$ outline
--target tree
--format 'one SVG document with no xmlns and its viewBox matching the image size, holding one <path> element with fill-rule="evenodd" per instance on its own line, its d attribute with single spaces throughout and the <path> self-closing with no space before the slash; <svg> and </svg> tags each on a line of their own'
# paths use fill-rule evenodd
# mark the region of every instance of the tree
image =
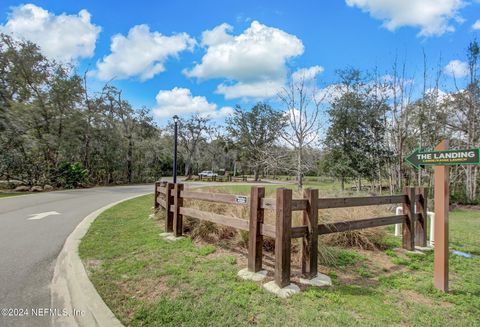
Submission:
<svg viewBox="0 0 480 327">
<path fill-rule="evenodd" d="M 323 169 L 341 180 L 342 189 L 347 178 L 355 178 L 358 182 L 357 190 L 361 190 L 361 179 L 366 179 L 372 182 L 377 181 L 381 189 L 381 169 L 389 155 L 385 141 L 385 113 L 387 106 L 384 96 L 379 93 L 373 81 L 365 81 L 360 71 L 355 69 L 346 69 L 337 72 L 340 78 L 335 97 L 328 112 L 330 120 L 330 125 L 326 133 L 325 144 L 327 151 L 324 160 Z"/>
<path fill-rule="evenodd" d="M 367 157 L 364 151 L 366 137 L 364 128 L 362 127 L 364 116 L 364 105 L 361 93 L 361 89 L 364 85 L 361 79 L 360 71 L 351 69 L 353 70 L 338 71 L 341 80 L 337 87 L 337 96 L 332 100 L 331 106 L 328 110 L 330 124 L 326 134 L 325 142 L 325 146 L 327 150 L 324 159 L 324 168 L 333 176 L 340 178 L 343 191 L 346 179 L 353 178 L 361 179 L 363 165 L 367 163 Z"/>
<path fill-rule="evenodd" d="M 478 76 L 480 57 L 480 47 L 477 41 L 473 40 L 469 45 L 467 52 L 468 65 L 469 69 L 468 79 L 468 83 L 464 89 L 460 89 L 454 75 L 454 80 L 456 87 L 456 91 L 447 99 L 446 104 L 449 113 L 451 113 L 448 124 L 451 128 L 459 137 L 460 145 L 469 148 L 480 147 L 480 80 Z M 476 199 L 479 167 L 468 165 L 464 168 L 465 184 L 465 193 L 467 201 L 472 202 Z"/>
<path fill-rule="evenodd" d="M 153 119 L 145 108 L 136 110 L 121 96 L 121 91 L 108 83 L 100 94 L 93 94 L 88 93 L 86 75 L 82 78 L 74 72 L 70 66 L 57 63 L 43 56 L 36 45 L 30 42 L 17 41 L 6 35 L 0 34 L 0 178 L 17 179 L 32 185 L 51 184 L 62 187 L 83 184 L 88 180 L 93 183 L 111 183 L 153 180 L 160 169 L 144 169 L 145 165 L 155 165 L 155 159 L 146 154 L 156 151 L 156 143 L 152 140 L 160 138 L 160 132 L 153 122 Z M 82 173 L 75 175 L 85 177 L 82 183 L 70 183 L 71 178 L 65 178 L 70 170 Z"/>
<path fill-rule="evenodd" d="M 283 113 L 275 111 L 272 107 L 265 103 L 259 102 L 249 111 L 245 111 L 239 106 L 237 106 L 232 116 L 226 119 L 226 129 L 230 136 L 236 144 L 238 150 L 242 159 L 254 173 L 255 181 L 259 180 L 259 173 L 262 167 L 260 159 L 263 152 L 273 145 L 279 136 L 281 131 L 285 125 L 285 119 Z"/>
<path fill-rule="evenodd" d="M 393 162 L 390 169 L 391 188 L 398 192 L 402 189 L 404 178 L 406 174 L 404 158 L 407 153 L 406 141 L 410 133 L 409 126 L 409 109 L 413 88 L 412 80 L 407 77 L 406 58 L 400 67 L 398 60 L 396 56 L 392 69 L 392 74 L 388 76 L 389 88 L 391 95 L 391 110 L 389 132 L 388 136 L 393 154 Z"/>
<path fill-rule="evenodd" d="M 178 136 L 182 152 L 184 156 L 185 170 L 185 174 L 189 180 L 192 175 L 192 166 L 197 156 L 197 151 L 200 144 L 205 141 L 206 135 L 213 129 L 210 125 L 210 118 L 196 114 L 188 119 L 179 119 L 178 124 Z M 170 123 L 168 127 L 171 131 L 174 129 L 173 123 Z"/>
<path fill-rule="evenodd" d="M 312 165 L 306 160 L 306 150 L 319 140 L 321 105 L 327 94 L 320 95 L 316 92 L 315 79 L 309 79 L 303 76 L 298 80 L 292 79 L 289 85 L 282 90 L 278 95 L 285 108 L 284 116 L 286 117 L 286 125 L 281 134 L 284 141 L 294 149 L 295 157 L 294 169 L 297 180 L 297 185 L 300 190 L 303 186 L 303 176 L 306 171 L 312 169 Z"/>
</svg>

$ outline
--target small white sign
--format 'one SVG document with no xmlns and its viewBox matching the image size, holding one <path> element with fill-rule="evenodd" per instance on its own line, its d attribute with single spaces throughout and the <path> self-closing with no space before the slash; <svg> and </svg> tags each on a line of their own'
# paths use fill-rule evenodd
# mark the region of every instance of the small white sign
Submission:
<svg viewBox="0 0 480 327">
<path fill-rule="evenodd" d="M 238 204 L 247 204 L 248 200 L 249 199 L 245 196 L 236 196 L 235 201 Z"/>
</svg>

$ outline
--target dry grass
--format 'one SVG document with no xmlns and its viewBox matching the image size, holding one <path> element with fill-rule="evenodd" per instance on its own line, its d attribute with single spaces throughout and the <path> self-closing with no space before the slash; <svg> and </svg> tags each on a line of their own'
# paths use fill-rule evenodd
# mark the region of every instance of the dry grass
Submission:
<svg viewBox="0 0 480 327">
<path fill-rule="evenodd" d="M 386 235 L 385 228 L 372 228 L 331 234 L 321 236 L 319 242 L 319 262 L 329 263 L 335 260 L 335 256 L 328 248 L 332 246 L 353 247 L 368 250 L 373 250 L 385 247 L 383 241 Z M 236 230 L 230 227 L 220 225 L 210 222 L 186 217 L 185 224 L 185 230 L 193 239 L 213 243 L 221 243 L 228 246 L 248 248 L 248 232 Z M 391 214 L 388 206 L 368 206 L 366 207 L 343 208 L 322 210 L 319 213 L 319 223 L 326 223 L 384 216 Z M 249 207 L 243 206 L 185 199 L 183 204 L 187 207 L 242 219 L 248 219 Z M 301 239 L 294 239 L 292 243 L 292 259 L 296 261 L 300 260 L 299 255 L 301 247 Z M 275 210 L 265 210 L 264 222 L 275 226 Z M 302 212 L 294 212 L 292 218 L 292 226 L 298 226 L 303 225 Z M 265 238 L 264 243 L 264 251 L 269 252 L 274 252 L 275 239 Z M 208 192 L 216 193 L 225 192 L 225 190 L 220 191 L 214 188 L 208 188 Z M 302 193 L 294 190 L 294 198 L 302 198 Z M 267 197 L 273 198 L 275 194 L 271 191 L 267 193 Z"/>
<path fill-rule="evenodd" d="M 329 234 L 322 236 L 323 242 L 328 245 L 334 246 L 353 247 L 369 250 L 379 249 L 384 247 L 383 241 L 386 236 L 385 227 L 380 227 L 378 228 L 372 228 Z M 349 221 L 359 219 L 385 216 L 391 214 L 388 210 L 388 206 L 369 206 L 365 207 L 343 208 L 322 210 L 319 220 L 322 222 L 328 223 L 342 221 Z"/>
</svg>

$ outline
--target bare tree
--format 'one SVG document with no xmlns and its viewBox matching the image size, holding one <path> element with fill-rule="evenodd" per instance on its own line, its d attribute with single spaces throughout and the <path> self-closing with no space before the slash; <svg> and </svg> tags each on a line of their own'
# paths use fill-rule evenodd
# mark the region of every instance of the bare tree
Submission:
<svg viewBox="0 0 480 327">
<path fill-rule="evenodd" d="M 305 75 L 297 80 L 292 80 L 286 88 L 285 86 L 278 95 L 281 101 L 286 106 L 285 113 L 287 123 L 281 135 L 283 139 L 289 146 L 293 148 L 295 155 L 294 171 L 296 175 L 297 185 L 300 190 L 303 186 L 303 175 L 312 167 L 305 159 L 305 150 L 319 140 L 321 108 L 322 103 L 326 97 L 326 93 L 317 92 L 315 78 L 307 79 Z"/>
<path fill-rule="evenodd" d="M 411 80 L 406 77 L 406 59 L 400 67 L 398 63 L 398 58 L 395 58 L 392 70 L 392 74 L 389 79 L 392 105 L 392 113 L 390 123 L 390 138 L 394 156 L 394 161 L 391 168 L 390 186 L 391 190 L 399 191 L 402 187 L 402 182 L 406 173 L 404 169 L 403 160 L 406 149 L 405 144 L 409 133 L 408 114 L 408 110 L 411 100 L 411 94 L 413 90 Z"/>
<path fill-rule="evenodd" d="M 463 146 L 471 148 L 479 147 L 480 143 L 480 81 L 478 74 L 480 59 L 480 47 L 477 41 L 472 41 L 468 47 L 467 52 L 469 71 L 468 77 L 469 77 L 468 83 L 464 89 L 458 87 L 456 78 L 454 77 L 456 92 L 452 94 L 447 101 L 447 106 L 452 114 L 448 123 L 454 133 L 458 134 Z M 478 166 L 467 165 L 464 169 L 465 177 L 465 192 L 468 201 L 472 201 L 476 198 L 477 188 L 478 173 L 479 171 Z"/>
</svg>

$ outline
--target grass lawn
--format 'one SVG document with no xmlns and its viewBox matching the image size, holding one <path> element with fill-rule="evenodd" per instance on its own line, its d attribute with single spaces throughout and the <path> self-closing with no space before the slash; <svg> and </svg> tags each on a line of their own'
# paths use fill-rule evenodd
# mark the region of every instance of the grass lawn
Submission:
<svg viewBox="0 0 480 327">
<path fill-rule="evenodd" d="M 366 195 L 366 192 L 358 192 L 349 190 L 341 191 L 338 182 L 332 181 L 323 182 L 309 181 L 305 181 L 304 186 L 306 188 L 314 188 L 319 190 L 320 197 L 321 196 L 331 197 L 336 196 L 351 196 Z M 230 185 L 210 186 L 207 185 L 201 189 L 203 190 L 224 193 L 229 193 L 243 195 L 249 195 L 252 186 L 243 184 L 242 185 L 228 184 Z M 266 190 L 266 195 L 269 197 L 274 197 L 275 191 L 278 187 L 282 187 L 289 188 L 296 190 L 297 188 L 296 184 L 284 182 L 287 184 L 266 184 L 262 185 Z"/>
<path fill-rule="evenodd" d="M 6 193 L 0 192 L 0 198 L 12 197 L 13 196 L 25 195 L 25 193 L 8 193 L 8 192 Z M 29 194 L 28 192 L 27 194 Z"/>
<path fill-rule="evenodd" d="M 162 228 L 158 221 L 147 218 L 151 211 L 153 196 L 144 196 L 120 204 L 104 212 L 93 224 L 80 246 L 80 255 L 97 290 L 114 313 L 125 325 L 134 326 L 341 326 L 480 326 L 480 258 L 468 259 L 451 255 L 451 291 L 448 295 L 437 292 L 432 285 L 433 254 L 409 256 L 392 248 L 381 251 L 360 251 L 349 249 L 338 249 L 338 266 L 320 268 L 332 277 L 334 286 L 326 289 L 306 288 L 299 294 L 287 299 L 280 299 L 263 290 L 259 283 L 238 280 L 236 272 L 245 266 L 244 256 L 210 245 L 194 244 L 189 238 L 172 243 L 159 238 Z M 450 231 L 452 248 L 480 255 L 480 211 L 458 211 L 451 213 Z"/>
</svg>

